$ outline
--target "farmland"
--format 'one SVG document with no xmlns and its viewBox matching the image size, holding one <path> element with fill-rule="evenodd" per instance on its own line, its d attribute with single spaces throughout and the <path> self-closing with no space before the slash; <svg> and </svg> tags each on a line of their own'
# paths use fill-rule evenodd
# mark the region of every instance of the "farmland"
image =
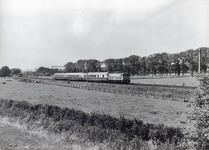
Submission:
<svg viewBox="0 0 209 150">
<path fill-rule="evenodd" d="M 11 99 L 20 101 L 25 100 L 31 103 L 36 104 L 45 104 L 56 105 L 62 107 L 75 108 L 73 109 L 81 110 L 87 113 L 98 111 L 104 113 L 119 117 L 120 114 L 124 114 L 126 118 L 137 118 L 149 123 L 154 123 L 159 124 L 163 123 L 170 126 L 177 126 L 181 125 L 180 121 L 184 119 L 186 113 L 190 112 L 191 108 L 186 107 L 189 104 L 181 101 L 173 101 L 170 99 L 166 100 L 141 97 L 100 92 L 101 91 L 92 91 L 73 88 L 54 85 L 42 84 L 36 84 L 20 82 L 14 80 L 2 86 L 1 87 L 1 99 Z M 114 86 L 113 84 L 108 86 Z M 86 84 L 85 82 L 81 84 Z"/>
<path fill-rule="evenodd" d="M 167 77 L 146 77 L 142 78 L 132 77 L 131 83 L 135 83 L 148 84 L 154 84 L 167 85 L 171 85 L 182 86 L 184 84 L 186 86 L 199 86 L 199 81 L 197 81 L 195 77 L 188 76 L 184 77 L 169 76 Z"/>
<path fill-rule="evenodd" d="M 118 94 L 109 92 L 105 92 L 94 90 L 89 90 L 78 88 L 74 88 L 70 87 L 70 85 L 81 86 L 86 87 L 84 86 L 101 88 L 101 85 L 107 89 L 113 87 L 120 90 L 125 89 L 130 89 L 130 85 L 124 85 L 88 83 L 76 83 L 72 82 L 67 86 L 57 86 L 60 84 L 67 84 L 62 82 L 51 83 L 46 81 L 44 82 L 48 84 L 41 84 L 21 82 L 14 80 L 8 82 L 5 84 L 1 84 L 0 89 L 1 93 L 0 98 L 3 99 L 12 99 L 19 102 L 26 101 L 34 105 L 38 105 L 41 104 L 46 105 L 57 106 L 61 109 L 67 108 L 82 111 L 87 114 L 94 114 L 95 112 L 99 114 L 106 114 L 118 118 L 122 115 L 124 118 L 131 119 L 143 120 L 144 123 L 159 124 L 163 124 L 169 127 L 179 127 L 183 129 L 186 125 L 186 121 L 187 115 L 193 110 L 189 107 L 189 102 L 185 102 L 181 100 L 177 100 L 157 98 L 140 96 L 135 96 L 124 94 Z M 180 89 L 176 88 L 175 92 L 183 91 L 183 93 L 187 91 L 187 92 L 191 93 L 195 91 L 195 89 Z M 161 88 L 161 92 L 167 93 L 172 91 L 172 89 L 168 90 L 167 91 Z M 149 90 L 153 90 L 153 88 L 147 87 L 142 88 Z M 140 87 L 134 88 L 140 90 Z M 2 83 L 5 79 L 1 79 Z M 154 91 L 158 91 L 155 88 Z"/>
</svg>

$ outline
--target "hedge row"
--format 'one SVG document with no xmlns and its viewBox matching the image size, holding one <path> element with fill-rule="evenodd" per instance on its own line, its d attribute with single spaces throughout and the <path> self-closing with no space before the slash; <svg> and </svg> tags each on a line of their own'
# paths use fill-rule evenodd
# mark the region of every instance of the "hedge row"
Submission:
<svg viewBox="0 0 209 150">
<path fill-rule="evenodd" d="M 88 114 L 81 111 L 68 108 L 62 108 L 55 106 L 44 104 L 38 104 L 34 105 L 28 102 L 24 101 L 5 100 L 1 99 L 0 102 L 0 116 L 5 117 L 16 118 L 23 121 L 28 124 L 28 128 L 30 128 L 39 122 L 38 126 L 42 127 L 42 128 L 54 133 L 63 133 L 61 132 L 78 133 L 81 139 L 86 139 L 91 142 L 100 142 L 117 143 L 115 148 L 128 147 L 132 149 L 142 146 L 141 141 L 147 141 L 152 140 L 159 144 L 167 143 L 176 145 L 183 140 L 184 136 L 180 128 L 168 127 L 162 124 L 158 125 L 146 123 L 143 123 L 143 121 L 135 119 L 127 119 L 121 114 L 119 118 L 116 118 L 106 114 L 96 113 L 92 113 Z"/>
</svg>

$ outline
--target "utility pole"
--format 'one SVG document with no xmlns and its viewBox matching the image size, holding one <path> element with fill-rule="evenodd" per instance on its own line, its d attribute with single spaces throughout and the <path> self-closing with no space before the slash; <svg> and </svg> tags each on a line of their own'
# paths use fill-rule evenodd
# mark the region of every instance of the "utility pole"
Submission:
<svg viewBox="0 0 209 150">
<path fill-rule="evenodd" d="M 87 73 L 87 77 L 86 81 L 88 82 L 88 63 L 87 61 L 84 65 L 84 69 L 85 69 Z"/>
<path fill-rule="evenodd" d="M 199 49 L 199 59 L 198 72 L 200 76 L 201 73 L 201 49 Z"/>
</svg>

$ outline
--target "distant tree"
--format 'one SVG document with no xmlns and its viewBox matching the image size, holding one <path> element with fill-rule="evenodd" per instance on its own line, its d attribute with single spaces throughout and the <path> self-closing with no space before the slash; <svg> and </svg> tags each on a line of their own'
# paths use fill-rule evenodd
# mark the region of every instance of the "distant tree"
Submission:
<svg viewBox="0 0 209 150">
<path fill-rule="evenodd" d="M 88 67 L 88 71 L 91 72 L 99 72 L 97 71 L 101 70 L 100 67 L 100 62 L 99 61 L 94 59 L 89 59 L 91 60 L 87 60 Z"/>
<path fill-rule="evenodd" d="M 105 71 L 112 72 L 114 72 L 114 59 L 108 59 L 104 60 L 104 62 L 106 67 Z"/>
<path fill-rule="evenodd" d="M 102 63 L 99 61 L 94 59 L 86 60 L 78 60 L 77 63 L 68 62 L 65 66 L 65 68 L 64 72 L 87 72 L 85 71 L 92 72 L 104 71 L 113 72 L 127 72 L 133 75 L 138 74 L 144 75 L 152 73 L 152 75 L 155 75 L 159 73 L 168 75 L 168 73 L 174 73 L 180 75 L 181 71 L 183 74 L 189 70 L 190 70 L 192 74 L 198 70 L 199 52 L 200 49 L 201 51 L 201 70 L 205 72 L 207 70 L 209 62 L 208 54 L 209 52 L 209 48 L 202 47 L 195 50 L 191 49 L 183 52 L 173 54 L 163 53 L 158 53 L 150 55 L 145 57 L 141 57 L 136 55 L 132 55 L 128 57 L 124 58 L 116 59 L 113 58 L 102 61 Z M 182 63 L 181 60 L 185 60 Z M 46 72 L 46 70 L 44 71 L 40 71 L 42 72 Z M 40 68 L 40 70 L 42 69 L 44 68 Z M 101 67 L 102 64 L 102 69 Z"/>
<path fill-rule="evenodd" d="M 151 55 L 147 57 L 146 64 L 147 71 L 150 75 L 151 72 L 152 76 L 155 75 L 156 75 L 156 63 L 154 59 L 153 60 L 153 55 Z"/>
<path fill-rule="evenodd" d="M 85 68 L 86 70 L 85 66 L 88 64 L 86 64 L 87 60 L 78 60 L 77 62 L 77 66 L 78 72 L 85 72 Z"/>
<path fill-rule="evenodd" d="M 11 76 L 16 75 L 20 75 L 21 73 L 21 69 L 17 68 L 13 68 L 12 70 L 11 68 Z"/>
<path fill-rule="evenodd" d="M 52 75 L 56 73 L 59 73 L 60 72 L 58 68 L 54 68 L 56 69 L 51 69 L 50 71 L 50 75 L 51 73 Z"/>
<path fill-rule="evenodd" d="M 139 73 L 141 67 L 140 64 L 140 57 L 135 55 L 132 55 L 128 57 L 128 61 L 130 65 L 129 68 L 130 66 L 129 70 L 130 68 L 130 74 L 134 75 L 137 74 L 138 74 L 138 71 Z"/>
<path fill-rule="evenodd" d="M 114 64 L 113 65 L 114 71 L 123 72 L 123 60 L 121 57 L 120 59 L 116 59 L 114 60 Z"/>
<path fill-rule="evenodd" d="M 143 75 L 145 76 L 147 72 L 147 69 L 146 64 L 147 58 L 145 57 L 143 57 L 139 59 L 141 66 Z"/>
<path fill-rule="evenodd" d="M 179 61 L 176 61 L 176 70 L 178 74 L 178 76 L 180 76 L 181 68 L 180 63 L 179 65 Z"/>
<path fill-rule="evenodd" d="M 0 76 L 3 77 L 10 76 L 11 70 L 10 71 L 9 67 L 5 66 L 1 68 L 0 72 Z"/>
<path fill-rule="evenodd" d="M 76 65 L 77 67 L 76 63 L 70 62 L 68 62 L 65 66 L 64 64 L 65 67 L 64 72 L 77 72 L 77 68 Z"/>
<path fill-rule="evenodd" d="M 51 74 L 52 69 L 51 68 L 43 67 L 44 66 L 40 67 L 36 70 L 35 74 L 38 75 L 40 75 Z"/>
<path fill-rule="evenodd" d="M 207 69 L 209 62 L 209 48 L 201 48 L 201 68 L 202 72 L 206 72 L 207 70 Z"/>
<path fill-rule="evenodd" d="M 123 71 L 129 73 L 131 72 L 131 69 L 132 67 L 128 57 L 123 59 L 124 67 Z"/>
</svg>

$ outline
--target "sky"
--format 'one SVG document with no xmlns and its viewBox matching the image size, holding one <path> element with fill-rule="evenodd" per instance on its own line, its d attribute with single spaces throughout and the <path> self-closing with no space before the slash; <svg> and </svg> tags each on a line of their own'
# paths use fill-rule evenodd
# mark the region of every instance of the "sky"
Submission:
<svg viewBox="0 0 209 150">
<path fill-rule="evenodd" d="M 53 66 L 63 66 L 69 62 L 76 62 L 81 59 L 96 59 L 100 61 L 111 58 L 123 58 L 131 55 L 148 56 L 152 54 L 165 52 L 170 53 L 177 53 L 191 49 L 196 49 L 200 47 L 209 47 L 209 0 L 17 0 L 0 0 L 0 68 L 7 65 L 10 69 L 15 68 L 19 68 L 23 70 L 39 68 L 41 66 L 50 68 Z"/>
</svg>

